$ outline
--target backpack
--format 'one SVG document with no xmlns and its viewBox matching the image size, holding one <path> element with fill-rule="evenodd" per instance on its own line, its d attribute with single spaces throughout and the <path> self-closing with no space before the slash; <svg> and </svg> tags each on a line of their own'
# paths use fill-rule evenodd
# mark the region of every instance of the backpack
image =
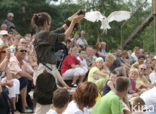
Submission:
<svg viewBox="0 0 156 114">
<path fill-rule="evenodd" d="M 33 96 L 36 102 L 42 105 L 45 105 L 52 104 L 52 101 L 53 93 L 57 88 L 55 79 L 53 75 L 47 72 L 46 73 L 44 72 L 42 73 L 38 76 L 38 77 L 36 81 L 36 85 L 35 87 Z"/>
</svg>

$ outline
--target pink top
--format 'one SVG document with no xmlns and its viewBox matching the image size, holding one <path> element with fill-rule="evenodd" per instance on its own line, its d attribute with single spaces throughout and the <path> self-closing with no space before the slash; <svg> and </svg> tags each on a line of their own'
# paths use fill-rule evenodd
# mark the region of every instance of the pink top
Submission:
<svg viewBox="0 0 156 114">
<path fill-rule="evenodd" d="M 20 64 L 16 57 L 17 56 L 12 56 L 14 57 L 11 57 L 8 65 L 8 69 L 9 69 L 11 74 L 12 74 L 17 78 L 18 78 L 22 77 L 18 75 L 19 72 L 24 71 L 30 74 L 33 74 L 34 71 L 30 65 L 23 60 L 23 64 L 21 66 Z"/>
</svg>

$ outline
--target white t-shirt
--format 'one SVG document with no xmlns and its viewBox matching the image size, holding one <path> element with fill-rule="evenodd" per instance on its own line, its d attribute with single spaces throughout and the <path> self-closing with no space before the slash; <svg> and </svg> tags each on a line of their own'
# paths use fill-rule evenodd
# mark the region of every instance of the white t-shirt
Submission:
<svg viewBox="0 0 156 114">
<path fill-rule="evenodd" d="M 79 63 L 83 64 L 84 67 L 88 68 L 88 66 L 86 61 L 87 60 L 83 58 L 82 60 L 78 55 L 77 59 L 81 62 Z"/>
<path fill-rule="evenodd" d="M 55 110 L 51 109 L 45 114 L 57 114 L 57 112 Z"/>
<path fill-rule="evenodd" d="M 135 55 L 134 51 L 131 55 L 131 56 L 133 59 L 133 60 L 137 61 L 138 59 L 139 58 Z"/>
<path fill-rule="evenodd" d="M 85 38 L 79 38 L 76 42 L 76 44 L 81 45 L 87 44 L 87 40 L 86 42 Z"/>
<path fill-rule="evenodd" d="M 79 109 L 79 108 L 75 101 L 72 100 L 68 105 L 67 109 L 62 113 L 65 114 L 89 114 L 89 109 L 88 108 L 84 108 L 83 111 Z"/>
<path fill-rule="evenodd" d="M 140 96 L 144 101 L 147 108 L 148 109 L 150 109 L 152 111 L 154 107 L 154 113 L 145 113 L 148 114 L 156 114 L 156 87 L 153 88 L 141 94 L 141 96 Z"/>
<path fill-rule="evenodd" d="M 154 70 L 151 74 L 150 72 L 149 78 L 152 84 L 156 83 L 156 72 Z"/>
</svg>

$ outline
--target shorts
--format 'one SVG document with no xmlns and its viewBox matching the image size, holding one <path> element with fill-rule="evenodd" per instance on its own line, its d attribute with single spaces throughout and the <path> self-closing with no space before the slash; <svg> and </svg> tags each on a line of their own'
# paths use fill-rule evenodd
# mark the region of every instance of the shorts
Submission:
<svg viewBox="0 0 156 114">
<path fill-rule="evenodd" d="M 88 69 L 84 67 L 80 68 L 82 67 L 76 67 L 78 68 L 73 68 L 66 71 L 62 74 L 63 79 L 65 80 L 69 80 L 73 78 L 75 76 L 83 76 L 87 73 Z"/>
<path fill-rule="evenodd" d="M 9 98 L 13 98 L 17 96 L 16 95 L 20 93 L 20 83 L 18 79 L 12 79 L 13 83 L 13 87 L 8 87 L 9 93 L 8 97 L 9 95 Z"/>
<path fill-rule="evenodd" d="M 19 77 L 20 85 L 20 90 L 27 86 L 28 84 L 28 79 L 24 77 L 20 78 Z"/>
</svg>

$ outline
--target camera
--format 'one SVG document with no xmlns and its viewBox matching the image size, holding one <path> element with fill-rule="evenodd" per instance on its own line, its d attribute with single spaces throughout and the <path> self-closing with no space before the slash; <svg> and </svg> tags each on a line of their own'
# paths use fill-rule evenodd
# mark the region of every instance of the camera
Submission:
<svg viewBox="0 0 156 114">
<path fill-rule="evenodd" d="M 14 46 L 10 46 L 9 49 L 10 47 L 10 52 L 13 53 L 17 52 L 16 51 L 16 47 Z"/>
</svg>

